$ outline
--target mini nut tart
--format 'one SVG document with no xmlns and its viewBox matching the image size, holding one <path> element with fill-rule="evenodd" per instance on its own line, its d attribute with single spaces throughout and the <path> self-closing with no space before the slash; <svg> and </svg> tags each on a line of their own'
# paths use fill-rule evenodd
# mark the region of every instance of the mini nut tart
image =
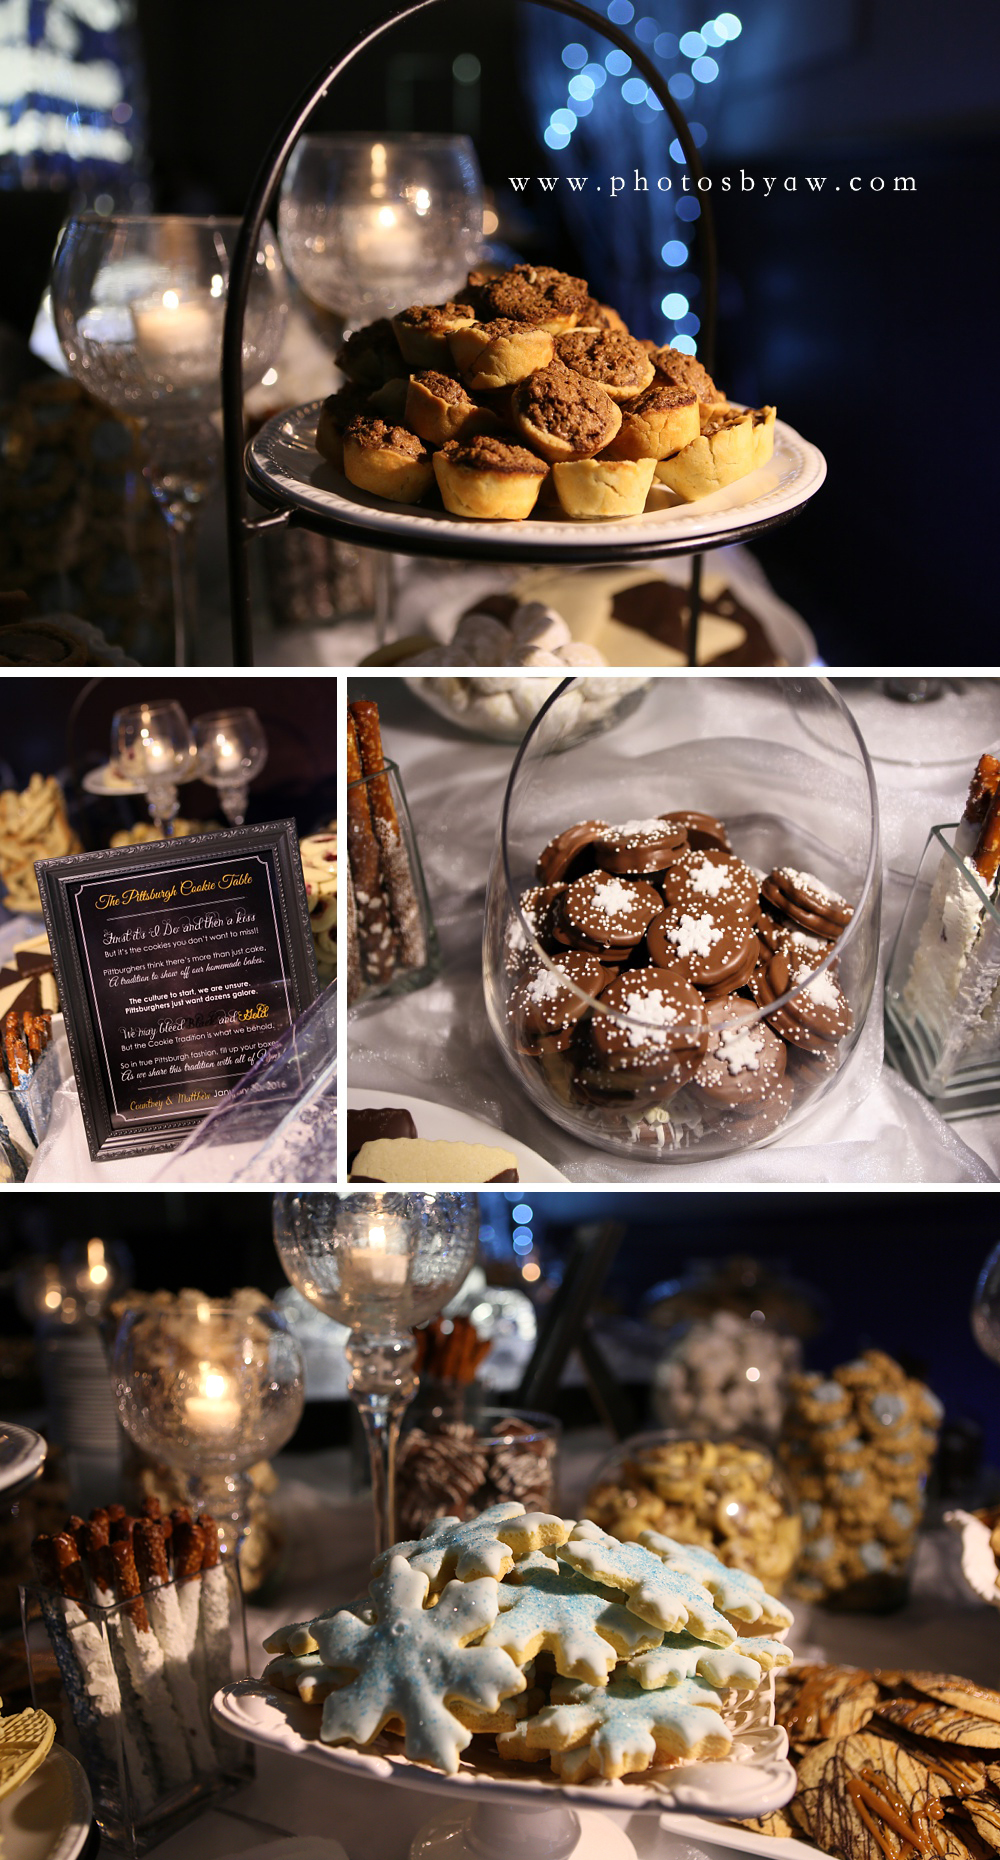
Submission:
<svg viewBox="0 0 1000 1860">
<path fill-rule="evenodd" d="M 454 363 L 472 392 L 492 392 L 515 385 L 537 369 L 547 367 L 554 358 L 554 339 L 550 332 L 540 327 L 507 318 L 497 318 L 485 323 L 475 323 L 453 332 L 449 339 L 450 352 Z"/>
<path fill-rule="evenodd" d="M 468 394 L 460 382 L 451 377 L 428 369 L 410 376 L 405 400 L 404 423 L 429 445 L 437 447 L 450 441 L 497 429 L 499 422 L 494 414 L 478 405 Z"/>
<path fill-rule="evenodd" d="M 480 290 L 480 314 L 484 321 L 495 317 L 536 324 L 556 335 L 575 327 L 591 301 L 586 282 L 550 267 L 537 267 L 522 263 L 498 277 L 486 280 Z"/>
<path fill-rule="evenodd" d="M 706 495 L 734 482 L 754 469 L 753 440 L 753 421 L 751 412 L 724 407 L 704 426 L 700 436 L 671 457 L 661 460 L 655 467 L 655 477 L 688 502 Z"/>
<path fill-rule="evenodd" d="M 449 301 L 441 305 L 413 305 L 392 317 L 392 327 L 404 360 L 410 369 L 418 370 L 448 367 L 450 357 L 448 340 L 451 333 L 475 322 L 475 311 L 466 303 Z"/>
<path fill-rule="evenodd" d="M 670 345 L 665 345 L 652 351 L 651 356 L 657 375 L 672 385 L 693 389 L 699 400 L 710 407 L 725 403 L 725 394 L 717 387 L 705 368 L 695 357 Z"/>
<path fill-rule="evenodd" d="M 698 437 L 700 432 L 699 403 L 694 389 L 674 386 L 659 379 L 644 392 L 623 406 L 621 429 L 609 448 L 609 456 L 624 459 L 662 459 L 676 452 Z"/>
<path fill-rule="evenodd" d="M 378 388 L 392 378 L 405 375 L 406 371 L 392 325 L 388 318 L 381 318 L 350 333 L 336 357 L 337 363 L 349 380 L 369 389 Z"/>
<path fill-rule="evenodd" d="M 404 427 L 389 425 L 378 417 L 362 415 L 351 422 L 344 434 L 344 472 L 350 483 L 359 488 L 396 502 L 416 503 L 424 496 L 432 481 L 433 471 L 430 455 L 420 439 Z"/>
<path fill-rule="evenodd" d="M 753 459 L 755 469 L 769 461 L 773 455 L 776 409 L 772 404 L 751 411 Z"/>
<path fill-rule="evenodd" d="M 368 411 L 368 391 L 351 382 L 324 399 L 320 410 L 315 441 L 317 450 L 339 470 L 343 469 L 343 434 L 352 420 Z"/>
<path fill-rule="evenodd" d="M 567 516 L 578 519 L 628 517 L 641 515 L 652 483 L 656 461 L 650 457 L 632 460 L 599 457 L 554 463 L 552 476 L 559 503 Z"/>
<path fill-rule="evenodd" d="M 618 331 L 576 329 L 556 339 L 556 356 L 571 370 L 596 383 L 616 402 L 629 402 L 655 380 L 655 366 L 644 349 L 631 337 Z"/>
<path fill-rule="evenodd" d="M 530 514 L 548 469 L 544 461 L 526 448 L 512 441 L 492 436 L 479 436 L 467 441 L 451 441 L 433 455 L 433 470 L 443 502 L 450 514 L 477 519 L 522 520 Z"/>
<path fill-rule="evenodd" d="M 605 448 L 615 437 L 621 425 L 621 408 L 597 385 L 557 363 L 533 374 L 515 390 L 512 406 L 515 424 L 522 437 L 544 457 L 553 462 L 591 457 Z"/>
</svg>

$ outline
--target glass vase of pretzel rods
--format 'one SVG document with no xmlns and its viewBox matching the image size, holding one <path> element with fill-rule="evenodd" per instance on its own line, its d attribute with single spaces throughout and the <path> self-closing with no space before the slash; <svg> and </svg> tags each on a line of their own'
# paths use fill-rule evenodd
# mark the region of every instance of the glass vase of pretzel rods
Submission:
<svg viewBox="0 0 1000 1860">
<path fill-rule="evenodd" d="M 210 1516 L 179 1508 L 167 1516 L 151 1498 L 136 1517 L 115 1503 L 92 1510 L 89 1520 L 70 1516 L 61 1531 L 36 1537 L 31 1550 L 37 1581 L 21 1587 L 21 1609 L 33 1701 L 55 1718 L 62 1742 L 78 1755 L 87 1773 L 104 1842 L 115 1851 L 135 1857 L 161 1841 L 214 1797 L 228 1792 L 253 1776 L 253 1751 L 213 1725 L 209 1704 L 216 1689 L 250 1670 L 237 1559 L 221 1557 L 219 1528 Z"/>
<path fill-rule="evenodd" d="M 347 997 L 349 1005 L 380 994 L 406 992 L 427 985 L 439 971 L 440 956 L 416 839 L 398 768 L 384 756 L 377 702 L 362 698 L 347 705 L 347 865 L 346 898 Z"/>
</svg>

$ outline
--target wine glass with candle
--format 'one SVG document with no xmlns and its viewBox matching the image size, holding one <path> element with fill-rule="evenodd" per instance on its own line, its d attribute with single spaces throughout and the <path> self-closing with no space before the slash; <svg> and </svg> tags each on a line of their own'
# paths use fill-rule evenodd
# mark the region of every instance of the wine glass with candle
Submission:
<svg viewBox="0 0 1000 1860">
<path fill-rule="evenodd" d="M 466 1276 L 474 1258 L 478 1234 L 477 1204 L 475 1195 L 436 1192 L 408 1193 L 358 1191 L 345 1193 L 283 1194 L 274 1197 L 275 1244 L 288 1279 L 310 1302 L 352 1331 L 345 1350 L 349 1371 L 348 1388 L 364 1426 L 371 1460 L 377 1550 L 396 1542 L 394 1478 L 396 1446 L 402 1414 L 416 1390 L 414 1327 L 440 1311 Z"/>
<path fill-rule="evenodd" d="M 179 810 L 178 784 L 192 778 L 195 772 L 195 752 L 190 725 L 181 705 L 174 700 L 126 706 L 114 714 L 111 731 L 111 766 L 116 773 L 140 786 L 147 796 L 149 814 L 162 838 L 170 837 L 173 831 L 173 821 Z"/>
<path fill-rule="evenodd" d="M 416 303 L 435 303 L 448 298 L 463 284 L 482 247 L 483 200 L 481 175 L 472 141 L 465 136 L 408 134 L 384 135 L 304 135 L 295 147 L 284 178 L 279 208 L 279 237 L 286 264 L 312 303 L 356 326 Z"/>
<path fill-rule="evenodd" d="M 187 1475 L 193 1509 L 209 1512 L 219 1524 L 223 1554 L 236 1554 L 248 1527 L 251 1486 L 247 1468 L 275 1454 L 295 1432 L 304 1406 L 304 1372 L 300 1348 L 280 1314 L 266 1301 L 239 1296 L 230 1300 L 197 1299 L 155 1309 L 127 1310 L 118 1327 L 112 1352 L 112 1384 L 122 1426 L 142 1450 Z"/>
<path fill-rule="evenodd" d="M 177 664 L 188 661 L 197 628 L 191 535 L 193 524 L 218 472 L 222 336 L 230 257 L 241 222 L 236 219 L 82 214 L 68 219 L 58 239 L 51 276 L 53 314 L 61 346 L 75 379 L 116 412 L 141 422 L 146 449 L 145 477 L 169 527 Z M 278 356 L 287 307 L 280 250 L 266 227 L 257 250 L 244 329 L 244 377 L 246 388 L 256 385 Z"/>
<path fill-rule="evenodd" d="M 261 772 L 267 760 L 268 750 L 267 738 L 257 713 L 252 708 L 240 707 L 203 713 L 193 720 L 192 732 L 197 758 L 197 771 L 200 777 L 217 790 L 226 819 L 234 826 L 242 825 L 245 820 L 250 782 Z"/>
</svg>

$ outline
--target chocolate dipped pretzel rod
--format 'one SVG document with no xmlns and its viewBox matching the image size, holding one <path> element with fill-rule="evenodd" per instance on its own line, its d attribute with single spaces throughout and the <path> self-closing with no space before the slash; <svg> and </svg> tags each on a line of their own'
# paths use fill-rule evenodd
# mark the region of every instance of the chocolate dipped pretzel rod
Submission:
<svg viewBox="0 0 1000 1860">
<path fill-rule="evenodd" d="M 348 705 L 349 716 L 354 722 L 363 772 L 366 777 L 372 823 L 380 849 L 382 876 L 399 942 L 401 958 L 405 968 L 419 968 L 427 960 L 426 938 L 411 865 L 402 835 L 385 761 L 377 702 L 363 698 Z"/>
<path fill-rule="evenodd" d="M 219 1530 L 215 1521 L 209 1514 L 200 1514 L 198 1521 L 202 1545 L 199 1615 L 202 1680 L 208 1700 L 230 1679 L 232 1671 L 232 1656 L 230 1594 L 227 1573 L 221 1560 Z"/>
<path fill-rule="evenodd" d="M 166 1682 L 196 1770 L 207 1773 L 216 1768 L 216 1758 L 203 1716 L 193 1661 L 197 1636 L 197 1613 L 193 1633 L 183 1618 L 177 1588 L 171 1584 L 163 1522 L 144 1516 L 136 1521 L 134 1536 L 135 1560 L 153 1630 L 163 1651 Z"/>
<path fill-rule="evenodd" d="M 130 1605 L 122 1611 L 122 1646 L 130 1678 L 158 1768 L 168 1789 L 190 1783 L 193 1770 L 186 1739 L 167 1684 L 165 1655 L 151 1625 L 136 1564 L 131 1536 L 122 1536 L 108 1546 L 114 1573 L 114 1586 L 117 1599 Z"/>
<path fill-rule="evenodd" d="M 373 828 L 368 791 L 354 719 L 349 709 L 347 723 L 347 775 L 348 853 L 352 876 L 362 976 L 364 981 L 380 985 L 388 982 L 396 968 L 396 942 L 387 900 L 383 891 L 380 846 Z"/>
<path fill-rule="evenodd" d="M 963 818 L 967 823 L 979 825 L 983 823 L 1000 786 L 1000 760 L 984 752 L 979 761 L 971 781 Z"/>
<path fill-rule="evenodd" d="M 1000 786 L 989 803 L 972 857 L 972 863 L 988 889 L 992 889 L 1000 871 Z"/>
</svg>

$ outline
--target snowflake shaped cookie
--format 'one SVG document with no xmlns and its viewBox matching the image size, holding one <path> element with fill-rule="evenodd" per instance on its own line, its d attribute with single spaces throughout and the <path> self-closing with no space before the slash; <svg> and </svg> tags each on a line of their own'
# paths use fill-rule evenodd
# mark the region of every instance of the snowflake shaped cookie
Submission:
<svg viewBox="0 0 1000 1860">
<path fill-rule="evenodd" d="M 384 1568 L 390 1557 L 400 1557 L 428 1577 L 433 1595 L 454 1575 L 462 1582 L 488 1576 L 499 1580 L 511 1570 L 516 1558 L 549 1545 L 563 1544 L 572 1526 L 570 1522 L 545 1513 L 526 1513 L 522 1503 L 511 1501 L 490 1507 L 466 1523 L 451 1515 L 432 1521 L 419 1539 L 401 1543 L 380 1554 L 372 1566 L 376 1575 Z"/>
<path fill-rule="evenodd" d="M 745 1571 L 727 1567 L 713 1552 L 701 1545 L 683 1544 L 651 1530 L 640 1532 L 639 1543 L 663 1561 L 668 1568 L 687 1574 L 707 1588 L 720 1611 L 751 1623 L 765 1619 L 774 1627 L 789 1627 L 793 1615 L 781 1601 L 767 1593 L 759 1578 Z"/>
<path fill-rule="evenodd" d="M 275 1656 L 264 1670 L 262 1681 L 269 1683 L 284 1691 L 296 1692 L 305 1703 L 321 1703 L 329 1693 L 348 1681 L 351 1676 L 350 1669 L 344 1668 L 333 1671 L 327 1666 L 317 1652 L 300 1655 L 283 1654 Z"/>
<path fill-rule="evenodd" d="M 458 1700 L 491 1713 L 498 1710 L 502 1699 L 525 1690 L 524 1676 L 504 1651 L 470 1646 L 497 1617 L 497 1583 L 492 1579 L 448 1583 L 434 1607 L 426 1608 L 429 1577 L 399 1556 L 391 1554 L 387 1566 L 370 1583 L 376 1618 L 371 1626 L 346 1610 L 315 1624 L 320 1659 L 331 1669 L 350 1669 L 355 1676 L 325 1699 L 320 1735 L 322 1742 L 369 1744 L 386 1725 L 402 1726 L 407 1757 L 453 1774 L 472 1734 L 448 1708 L 448 1700 Z"/>
<path fill-rule="evenodd" d="M 481 1645 L 502 1647 L 520 1666 L 544 1649 L 554 1655 L 557 1673 L 597 1685 L 604 1684 L 616 1665 L 617 1655 L 629 1656 L 657 1646 L 662 1634 L 587 1579 L 543 1556 L 530 1557 L 516 1567 L 511 1581 L 500 1586 L 498 1593 L 500 1614 Z"/>
<path fill-rule="evenodd" d="M 686 1627 L 701 1640 L 724 1646 L 735 1640 L 735 1631 L 722 1614 L 716 1612 L 709 1592 L 699 1579 L 682 1569 L 670 1567 L 643 1544 L 619 1542 L 588 1519 L 577 1524 L 559 1551 L 559 1559 L 590 1578 L 626 1592 L 628 1608 L 647 1622 L 670 1633 Z"/>
<path fill-rule="evenodd" d="M 595 1772 L 610 1780 L 645 1769 L 663 1758 L 714 1758 L 726 1754 L 733 1739 L 720 1714 L 721 1696 L 700 1678 L 687 1678 L 672 1686 L 650 1692 L 626 1676 L 613 1679 L 606 1687 L 593 1687 L 559 1678 L 553 1682 L 550 1705 L 499 1737 L 496 1745 L 503 1756 L 532 1758 L 542 1748 L 552 1752 L 552 1766 L 562 1778 L 577 1780 Z"/>
<path fill-rule="evenodd" d="M 314 1630 L 318 1623 L 328 1620 L 338 1613 L 347 1612 L 370 1624 L 375 1620 L 375 1613 L 370 1594 L 366 1592 L 363 1596 L 323 1612 L 318 1616 L 302 1622 L 293 1623 L 276 1630 L 263 1641 L 264 1650 L 275 1655 L 288 1654 L 298 1656 L 315 1653 L 317 1646 Z"/>
<path fill-rule="evenodd" d="M 698 1677 L 723 1690 L 753 1691 L 759 1686 L 764 1673 L 776 1666 L 790 1664 L 793 1652 L 780 1641 L 766 1637 L 739 1637 L 727 1648 L 708 1646 L 686 1633 L 665 1636 L 660 1647 L 637 1654 L 628 1661 L 626 1672 L 646 1690 L 675 1685 L 688 1678 Z"/>
</svg>

